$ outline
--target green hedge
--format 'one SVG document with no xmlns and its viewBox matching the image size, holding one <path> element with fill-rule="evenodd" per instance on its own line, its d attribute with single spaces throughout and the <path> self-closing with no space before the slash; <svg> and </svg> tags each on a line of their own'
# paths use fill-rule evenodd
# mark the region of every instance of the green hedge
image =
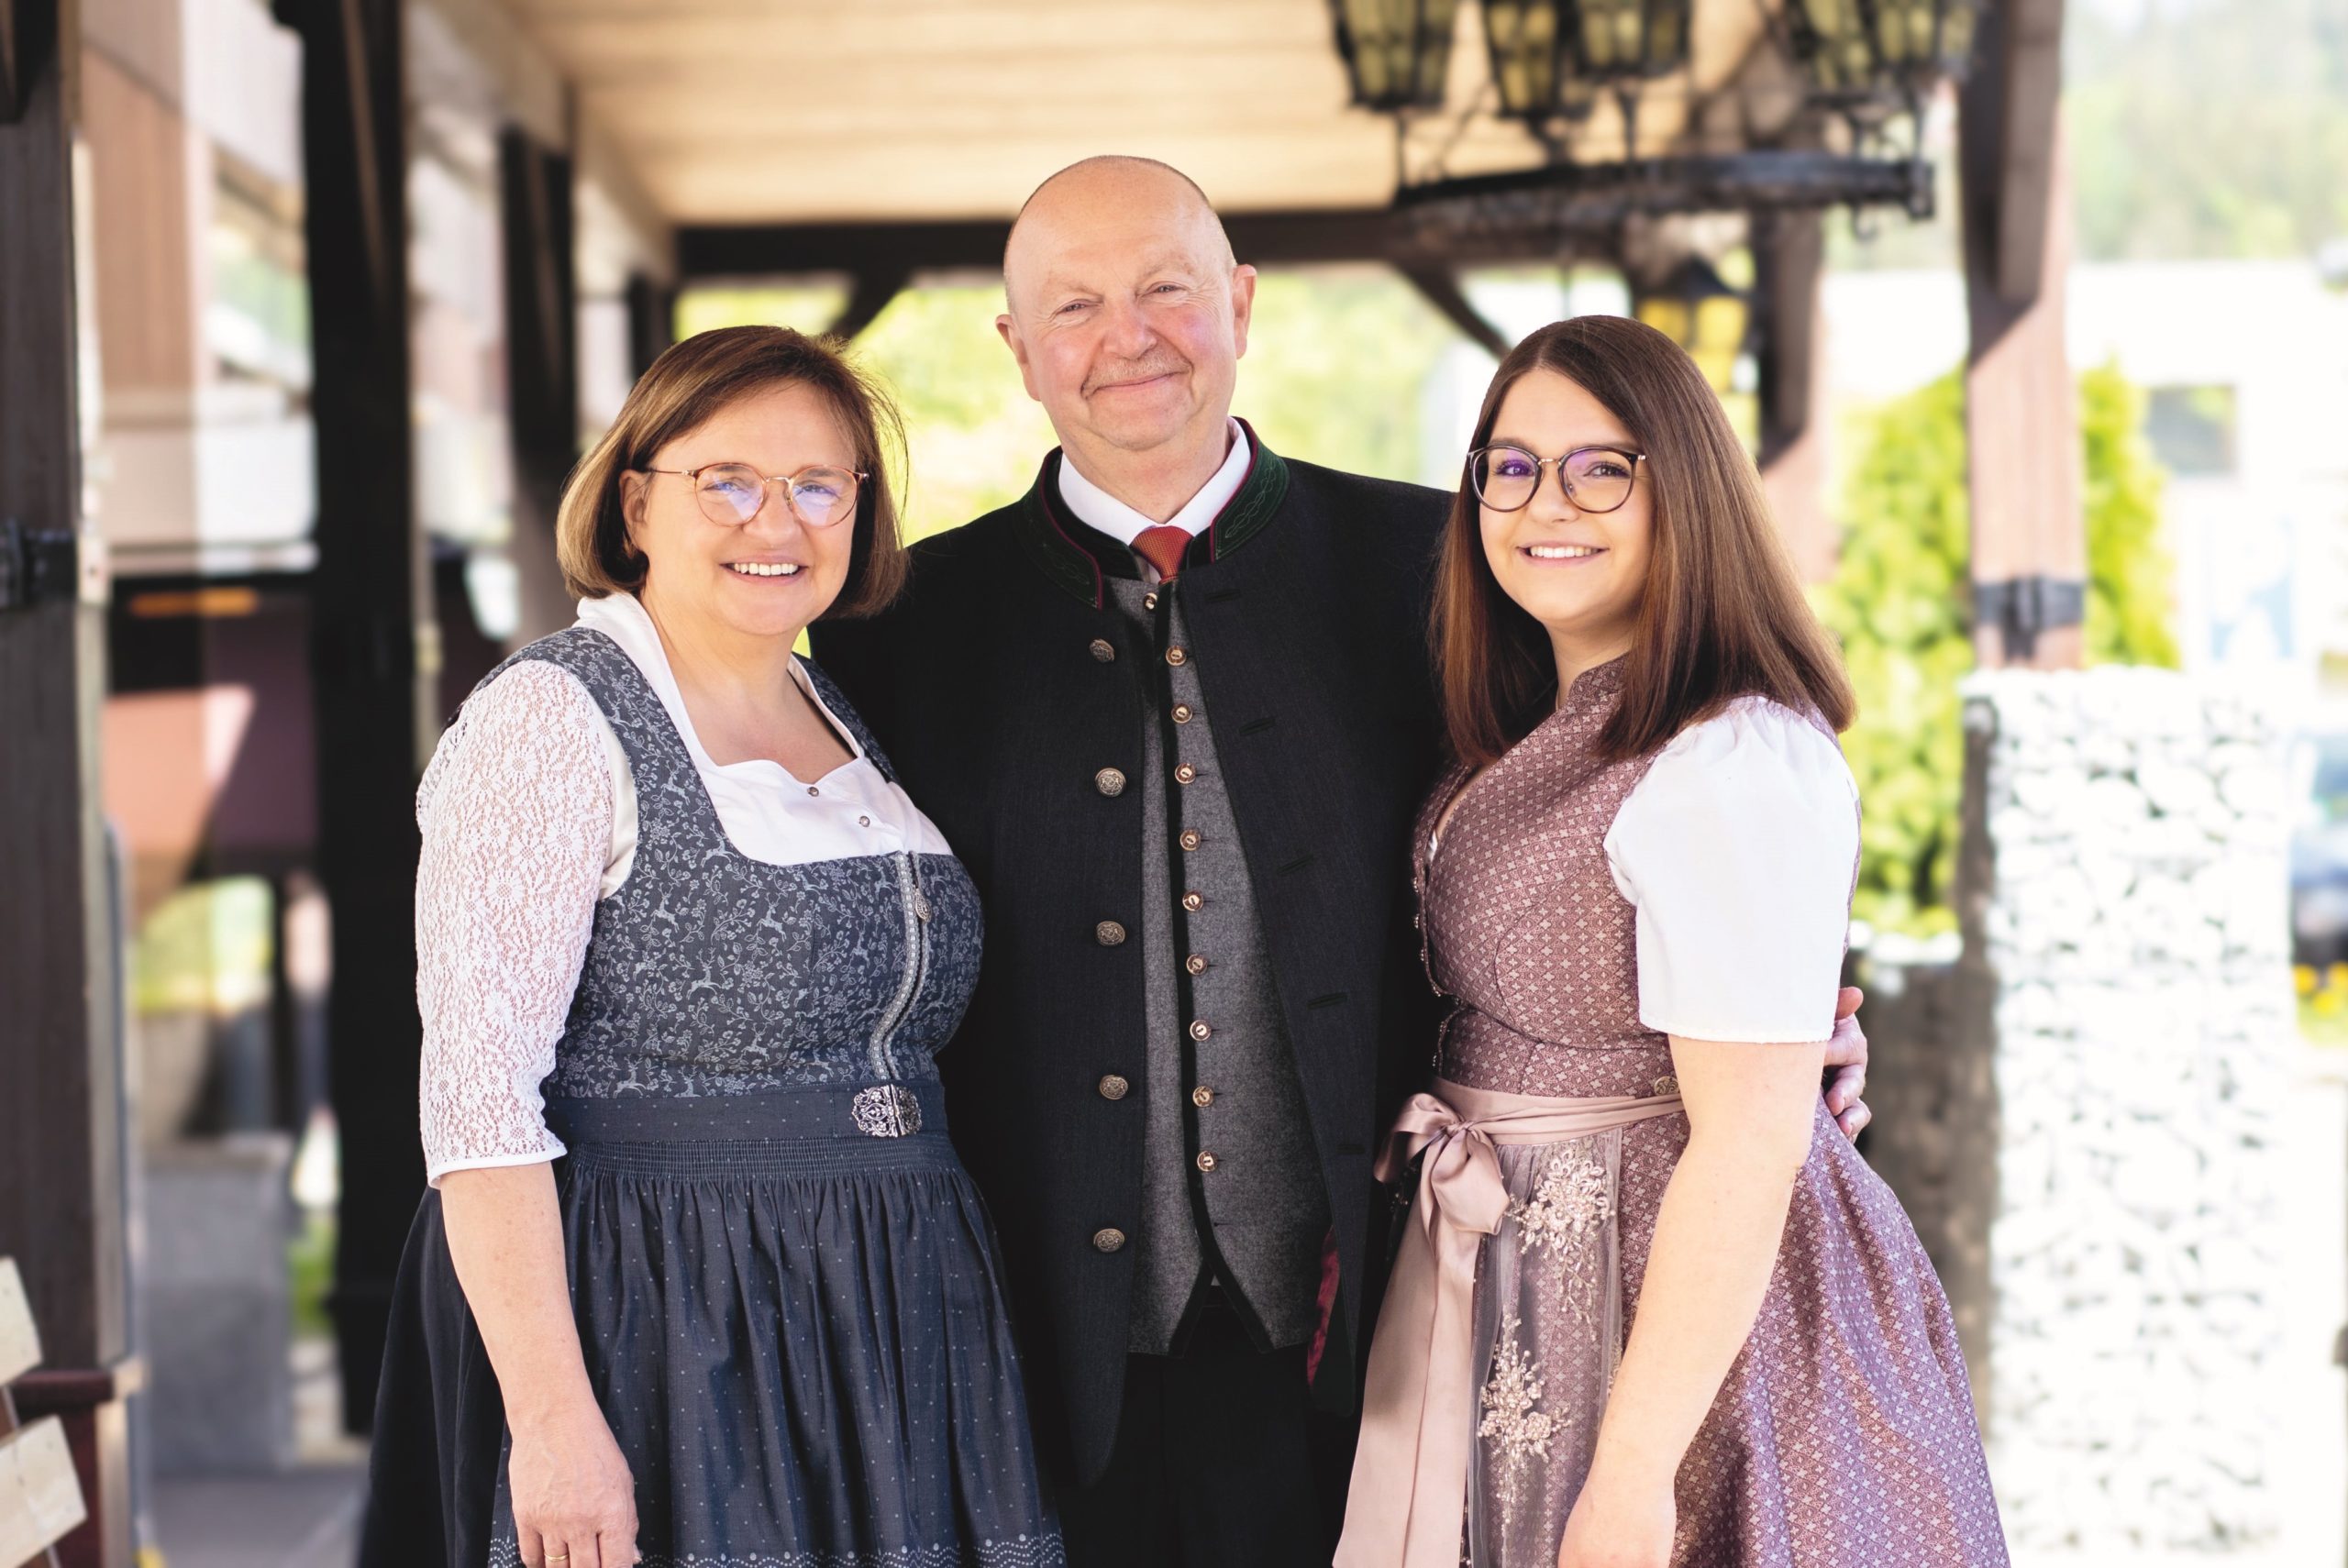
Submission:
<svg viewBox="0 0 2348 1568">
<path fill-rule="evenodd" d="M 1969 533 L 1962 375 L 1956 371 L 1855 419 L 1844 434 L 1857 452 L 1841 501 L 1845 523 L 1838 575 L 1817 592 L 1820 613 L 1842 641 L 1860 710 L 1844 745 L 1864 798 L 1863 861 L 1854 914 L 1879 929 L 1925 936 L 1955 929 L 1952 898 L 1963 765 L 1958 684 L 1973 666 L 1967 566 Z M 2164 475 L 2143 435 L 2144 395 L 2110 365 L 2078 378 L 2089 574 L 2086 632 L 2090 661 L 2176 666 L 2172 562 L 2159 536 Z"/>
</svg>

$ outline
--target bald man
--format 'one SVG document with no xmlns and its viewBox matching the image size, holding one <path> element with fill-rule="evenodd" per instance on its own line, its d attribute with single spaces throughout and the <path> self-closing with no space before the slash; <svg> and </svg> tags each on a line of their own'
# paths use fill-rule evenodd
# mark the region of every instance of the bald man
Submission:
<svg viewBox="0 0 2348 1568">
<path fill-rule="evenodd" d="M 1066 169 L 1035 192 L 1010 233 L 1000 333 L 1061 442 L 1018 502 L 914 547 L 909 592 L 879 620 L 818 624 L 814 650 L 879 734 L 902 778 L 977 878 L 987 911 L 986 958 L 970 1010 L 940 1060 L 953 1133 L 998 1225 L 1041 1448 L 1078 1568 L 1294 1568 L 1330 1562 L 1350 1453 L 1365 1332 L 1385 1264 L 1390 1210 L 1370 1174 L 1378 1137 L 1428 1071 L 1437 1018 L 1413 931 L 1408 830 L 1437 763 L 1437 715 L 1425 652 L 1425 598 L 1446 494 L 1283 459 L 1229 413 L 1256 290 L 1203 194 L 1180 172 L 1143 159 L 1100 158 Z"/>
</svg>

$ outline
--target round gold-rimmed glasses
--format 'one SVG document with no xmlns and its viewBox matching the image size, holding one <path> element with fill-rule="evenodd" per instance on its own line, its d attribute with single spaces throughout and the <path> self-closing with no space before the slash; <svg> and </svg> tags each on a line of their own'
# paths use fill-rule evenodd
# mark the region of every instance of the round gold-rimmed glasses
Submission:
<svg viewBox="0 0 2348 1568">
<path fill-rule="evenodd" d="M 1630 497 L 1644 454 L 1625 448 L 1604 446 L 1581 447 L 1555 458 L 1541 458 L 1513 446 L 1495 445 L 1468 454 L 1468 476 L 1481 503 L 1497 512 L 1513 512 L 1526 507 L 1537 492 L 1545 469 L 1555 468 L 1566 497 L 1574 507 L 1586 513 L 1605 513 L 1621 508 Z"/>
<path fill-rule="evenodd" d="M 692 484 L 702 512 L 712 521 L 725 526 L 743 526 L 754 520 L 764 507 L 766 489 L 770 484 L 783 484 L 791 509 L 810 527 L 829 527 L 854 515 L 858 488 L 867 473 L 821 465 L 811 466 L 792 474 L 766 476 L 748 464 L 728 462 L 685 469 L 644 469 L 641 472 L 684 477 Z"/>
</svg>

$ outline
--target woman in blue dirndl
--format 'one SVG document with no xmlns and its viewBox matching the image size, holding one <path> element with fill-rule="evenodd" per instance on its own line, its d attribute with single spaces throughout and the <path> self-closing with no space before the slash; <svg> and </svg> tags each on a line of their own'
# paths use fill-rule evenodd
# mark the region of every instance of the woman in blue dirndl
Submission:
<svg viewBox="0 0 2348 1568">
<path fill-rule="evenodd" d="M 582 598 L 577 624 L 524 648 L 481 684 L 440 744 L 419 792 L 418 989 L 425 1027 L 421 1117 L 431 1180 L 399 1276 L 379 1405 L 362 1562 L 372 1568 L 1049 1568 L 1064 1559 L 1038 1485 L 988 1217 L 948 1143 L 932 1055 L 951 1034 L 977 977 L 982 924 L 972 884 L 836 689 L 792 646 L 817 615 L 866 613 L 889 601 L 904 572 L 880 454 L 886 403 L 828 347 L 778 327 L 704 333 L 662 356 L 574 477 L 557 525 L 565 575 Z"/>
</svg>

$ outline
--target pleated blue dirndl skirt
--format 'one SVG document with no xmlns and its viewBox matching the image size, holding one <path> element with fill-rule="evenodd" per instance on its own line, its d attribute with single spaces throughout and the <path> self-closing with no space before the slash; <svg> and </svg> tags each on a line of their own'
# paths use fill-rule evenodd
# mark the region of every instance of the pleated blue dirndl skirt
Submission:
<svg viewBox="0 0 2348 1568">
<path fill-rule="evenodd" d="M 947 1137 L 938 1089 L 930 1084 L 825 1087 L 710 1098 L 550 1101 L 547 1121 L 570 1151 L 557 1167 L 574 1309 L 591 1383 L 635 1477 L 645 1568 L 1058 1568 L 1065 1557 L 1041 1494 L 990 1220 Z M 374 1490 L 363 1563 L 519 1564 L 507 1484 L 502 1406 L 449 1259 L 436 1193 L 420 1211 L 402 1269 L 379 1408 Z M 426 1445 L 439 1502 L 437 1531 L 384 1521 L 383 1514 L 421 1499 Z M 919 1124 L 903 1136 L 871 1136 L 875 1093 L 881 1124 Z M 493 1452 L 493 1485 L 480 1485 Z"/>
</svg>

